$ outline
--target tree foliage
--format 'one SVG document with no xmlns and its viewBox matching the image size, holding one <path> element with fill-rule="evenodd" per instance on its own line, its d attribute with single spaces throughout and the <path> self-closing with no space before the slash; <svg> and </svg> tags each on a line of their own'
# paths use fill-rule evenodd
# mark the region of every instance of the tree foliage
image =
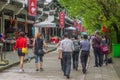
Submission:
<svg viewBox="0 0 120 80">
<path fill-rule="evenodd" d="M 72 18 L 76 17 L 78 19 L 84 20 L 82 21 L 84 26 L 88 32 L 92 32 L 96 30 L 97 28 L 97 30 L 101 30 L 101 27 L 103 23 L 102 24 L 102 19 L 104 16 L 104 25 L 107 26 L 107 33 L 105 34 L 110 35 L 114 34 L 113 33 L 113 32 L 116 34 L 112 36 L 116 36 L 117 38 L 117 42 L 120 43 L 120 37 L 119 39 L 120 33 L 119 34 L 120 30 L 120 8 L 119 10 L 120 6 L 120 0 L 59 0 L 59 1 L 63 7 L 67 10 L 68 10 L 69 14 L 70 17 Z M 110 38 L 113 40 L 111 36 Z"/>
</svg>

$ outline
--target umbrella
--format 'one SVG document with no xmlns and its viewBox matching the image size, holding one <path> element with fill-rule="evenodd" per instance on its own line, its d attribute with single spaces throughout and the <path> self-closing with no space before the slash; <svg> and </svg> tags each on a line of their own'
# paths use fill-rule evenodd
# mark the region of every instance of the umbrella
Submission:
<svg viewBox="0 0 120 80">
<path fill-rule="evenodd" d="M 78 30 L 76 28 L 71 26 L 71 27 L 64 28 L 67 30 Z"/>
<path fill-rule="evenodd" d="M 45 21 L 44 22 L 36 23 L 35 22 L 34 26 L 39 27 L 56 27 L 56 24 L 54 23 L 49 22 Z"/>
<path fill-rule="evenodd" d="M 85 32 L 81 32 L 80 35 L 87 35 L 87 33 Z"/>
</svg>

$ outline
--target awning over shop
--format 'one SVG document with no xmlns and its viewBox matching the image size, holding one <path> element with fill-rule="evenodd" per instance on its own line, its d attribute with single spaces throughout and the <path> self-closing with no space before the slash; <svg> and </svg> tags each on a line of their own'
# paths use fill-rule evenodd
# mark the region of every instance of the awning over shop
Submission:
<svg viewBox="0 0 120 80">
<path fill-rule="evenodd" d="M 78 30 L 76 28 L 71 26 L 71 27 L 64 28 L 67 30 Z"/>
<path fill-rule="evenodd" d="M 56 24 L 54 23 L 49 22 L 45 21 L 46 22 L 35 23 L 34 26 L 37 27 L 56 27 Z"/>
</svg>

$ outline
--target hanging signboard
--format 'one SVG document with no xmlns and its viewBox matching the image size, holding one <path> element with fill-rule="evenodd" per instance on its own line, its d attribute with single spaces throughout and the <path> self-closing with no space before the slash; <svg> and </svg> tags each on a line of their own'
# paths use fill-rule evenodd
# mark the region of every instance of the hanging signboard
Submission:
<svg viewBox="0 0 120 80">
<path fill-rule="evenodd" d="M 36 16 L 36 12 L 37 4 L 36 0 L 29 0 L 28 7 L 28 14 L 32 16 Z"/>
<path fill-rule="evenodd" d="M 59 24 L 60 28 L 64 28 L 64 15 L 65 17 L 64 12 L 60 12 L 59 15 Z"/>
</svg>

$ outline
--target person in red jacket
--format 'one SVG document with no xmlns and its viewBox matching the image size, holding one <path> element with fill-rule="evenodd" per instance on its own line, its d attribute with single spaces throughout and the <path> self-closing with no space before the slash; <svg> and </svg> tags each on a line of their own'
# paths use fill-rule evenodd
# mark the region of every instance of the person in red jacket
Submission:
<svg viewBox="0 0 120 80">
<path fill-rule="evenodd" d="M 18 37 L 14 46 L 14 52 L 15 54 L 17 49 L 18 53 L 18 54 L 20 62 L 19 66 L 20 68 L 19 72 L 23 72 L 24 71 L 23 66 L 24 58 L 25 54 L 23 52 L 22 54 L 22 49 L 23 47 L 27 47 L 27 42 L 25 37 L 23 36 L 25 36 L 24 32 L 20 32 L 19 35 L 19 37 Z"/>
</svg>

